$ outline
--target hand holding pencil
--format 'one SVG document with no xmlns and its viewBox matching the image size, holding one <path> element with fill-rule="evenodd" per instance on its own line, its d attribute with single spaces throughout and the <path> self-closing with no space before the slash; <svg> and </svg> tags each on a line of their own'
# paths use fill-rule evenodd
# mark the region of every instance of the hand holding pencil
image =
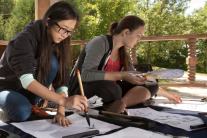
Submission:
<svg viewBox="0 0 207 138">
<path fill-rule="evenodd" d="M 81 93 L 81 95 L 77 95 L 71 96 L 66 98 L 66 100 L 65 104 L 64 104 L 66 108 L 73 109 L 84 110 L 85 113 L 88 112 L 88 108 L 87 110 L 88 105 L 88 101 L 86 97 L 84 95 L 82 83 L 80 76 L 80 74 L 79 70 L 77 70 L 77 74 L 79 82 Z"/>
</svg>

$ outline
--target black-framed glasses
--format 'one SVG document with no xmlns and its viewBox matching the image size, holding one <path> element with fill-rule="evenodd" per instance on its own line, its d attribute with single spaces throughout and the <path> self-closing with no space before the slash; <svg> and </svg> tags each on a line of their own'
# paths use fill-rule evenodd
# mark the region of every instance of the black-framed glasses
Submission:
<svg viewBox="0 0 207 138">
<path fill-rule="evenodd" d="M 67 36 L 70 36 L 74 34 L 76 32 L 74 31 L 68 31 L 67 29 L 60 27 L 60 26 L 57 22 L 55 23 L 59 28 L 58 33 L 63 34 L 65 34 L 66 32 Z"/>
</svg>

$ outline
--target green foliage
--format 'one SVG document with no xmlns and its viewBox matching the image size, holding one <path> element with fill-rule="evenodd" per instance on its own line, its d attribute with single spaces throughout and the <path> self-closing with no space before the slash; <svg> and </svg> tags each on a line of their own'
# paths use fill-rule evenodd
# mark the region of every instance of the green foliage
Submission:
<svg viewBox="0 0 207 138">
<path fill-rule="evenodd" d="M 0 16 L 0 32 L 3 32 L 4 28 L 3 24 L 4 24 L 3 16 L 1 14 Z M 0 40 L 3 40 L 4 38 L 3 33 L 0 33 Z"/>
<path fill-rule="evenodd" d="M 15 4 L 14 0 L 0 0 L 0 14 L 10 14 Z"/>
<path fill-rule="evenodd" d="M 135 6 L 135 4 L 133 0 L 118 0 L 114 1 L 108 0 L 110 1 L 102 0 L 63 0 L 74 4 L 80 14 L 81 18 L 81 21 L 77 29 L 76 28 L 76 33 L 74 34 L 73 39 L 78 40 L 92 39 L 93 38 L 97 36 L 107 34 L 111 22 L 117 22 L 122 18 L 127 15 L 131 13 L 130 12 L 134 10 Z"/>
<path fill-rule="evenodd" d="M 28 23 L 35 20 L 35 8 L 34 1 L 32 0 L 18 0 L 17 4 L 16 5 L 12 11 L 12 17 L 5 21 L 5 30 L 3 31 L 5 40 L 10 40 L 14 37 L 20 32 L 23 30 L 24 30 L 24 26 Z"/>
<path fill-rule="evenodd" d="M 202 34 L 207 33 L 207 2 L 203 8 L 200 8 L 193 11 L 192 15 L 189 15 L 188 18 L 189 33 L 192 34 Z M 197 67 L 197 71 L 202 72 L 207 72 L 207 54 L 207 39 L 199 39 L 196 44 L 197 52 L 198 62 Z"/>
<path fill-rule="evenodd" d="M 146 24 L 146 29 L 145 36 L 154 36 L 175 35 L 180 35 L 185 34 L 185 29 L 186 27 L 185 22 L 185 18 L 184 13 L 187 8 L 187 4 L 188 0 L 158 0 L 154 1 L 144 0 L 139 0 L 138 5 L 134 11 L 134 13 L 138 15 L 145 20 Z M 159 57 L 164 57 L 163 61 L 170 57 L 170 51 L 181 48 L 185 43 L 185 41 L 170 41 L 166 42 L 162 41 L 160 42 L 148 42 L 142 43 L 137 46 L 139 53 L 142 53 L 142 55 L 145 60 L 145 62 L 151 63 L 156 61 L 158 56 Z"/>
</svg>

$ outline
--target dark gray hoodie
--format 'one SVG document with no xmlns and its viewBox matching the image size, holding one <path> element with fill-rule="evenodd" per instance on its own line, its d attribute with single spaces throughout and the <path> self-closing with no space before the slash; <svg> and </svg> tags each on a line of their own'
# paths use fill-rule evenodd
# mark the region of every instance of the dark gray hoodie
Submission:
<svg viewBox="0 0 207 138">
<path fill-rule="evenodd" d="M 15 90 L 23 88 L 19 78 L 23 75 L 26 74 L 33 74 L 35 78 L 35 69 L 37 66 L 37 61 L 39 57 L 41 42 L 42 36 L 41 38 L 42 30 L 42 20 L 38 20 L 33 22 L 29 23 L 25 26 L 25 30 L 24 30 L 19 33 L 9 42 L 7 47 L 2 56 L 0 62 L 0 89 L 10 89 Z M 56 86 L 55 90 L 59 87 L 61 87 L 56 84 L 53 84 Z M 69 80 L 69 76 L 67 73 L 68 78 Z M 67 82 L 69 81 L 66 78 Z"/>
</svg>

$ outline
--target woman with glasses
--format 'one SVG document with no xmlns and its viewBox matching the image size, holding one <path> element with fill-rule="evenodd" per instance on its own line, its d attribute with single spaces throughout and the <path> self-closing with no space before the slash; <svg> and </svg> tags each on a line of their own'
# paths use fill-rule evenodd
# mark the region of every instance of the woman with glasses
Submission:
<svg viewBox="0 0 207 138">
<path fill-rule="evenodd" d="M 53 120 L 53 123 L 58 122 L 60 126 L 68 126 L 72 124 L 65 116 L 65 107 L 79 109 L 77 110 L 82 110 L 88 106 L 86 97 L 78 95 L 76 96 L 67 97 L 68 86 L 67 85 L 69 81 L 69 72 L 67 68 L 67 63 L 69 52 L 71 35 L 75 33 L 74 29 L 79 19 L 78 13 L 77 13 L 75 8 L 70 4 L 66 2 L 57 2 L 48 9 L 42 20 L 38 20 L 27 24 L 24 30 L 15 36 L 9 43 L 0 61 L 0 108 L 4 111 L 7 118 L 11 121 L 24 121 L 31 115 L 42 117 L 49 116 L 46 112 L 40 109 L 37 104 L 41 98 L 46 99 L 58 104 L 57 113 Z M 51 83 L 52 84 L 56 92 L 54 92 L 48 89 Z"/>
<path fill-rule="evenodd" d="M 109 30 L 111 35 L 107 35 L 99 36 L 93 39 L 84 47 L 74 68 L 71 74 L 71 77 L 69 90 L 69 94 L 73 95 L 74 94 L 80 93 L 77 77 L 75 73 L 77 68 L 81 71 L 81 75 L 83 83 L 84 91 L 87 98 L 89 98 L 95 95 L 102 97 L 104 104 L 103 109 L 108 111 L 115 112 L 119 113 L 124 111 L 125 107 L 130 107 L 136 105 L 145 101 L 156 94 L 156 93 L 166 97 L 170 100 L 173 100 L 178 102 L 182 101 L 178 95 L 167 92 L 163 89 L 159 89 L 157 82 L 154 80 L 149 80 L 144 76 L 137 77 L 135 76 L 131 76 L 130 73 L 139 74 L 135 69 L 131 61 L 128 53 L 126 48 L 132 48 L 139 42 L 141 37 L 145 31 L 145 22 L 137 16 L 126 16 L 116 23 L 112 23 Z"/>
</svg>

